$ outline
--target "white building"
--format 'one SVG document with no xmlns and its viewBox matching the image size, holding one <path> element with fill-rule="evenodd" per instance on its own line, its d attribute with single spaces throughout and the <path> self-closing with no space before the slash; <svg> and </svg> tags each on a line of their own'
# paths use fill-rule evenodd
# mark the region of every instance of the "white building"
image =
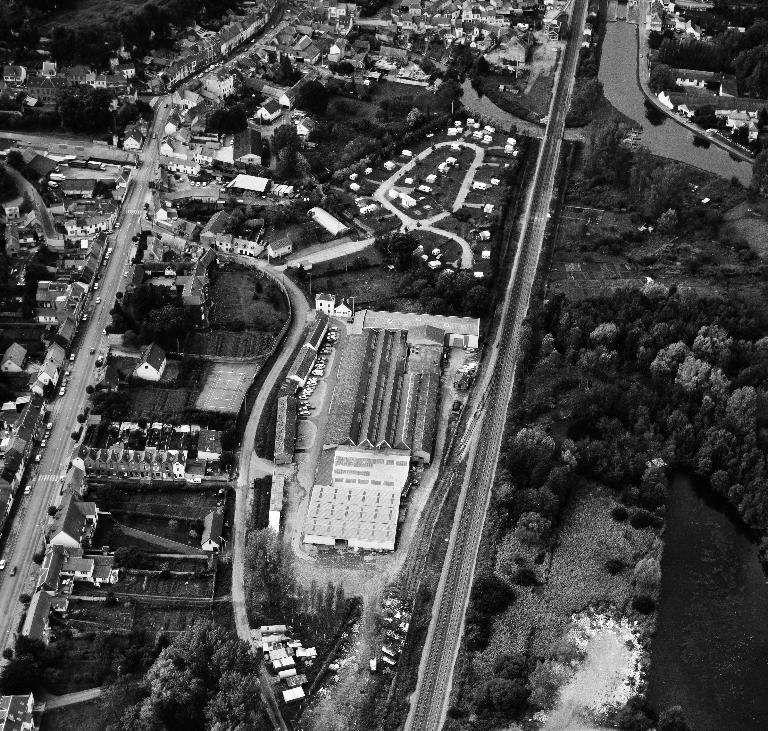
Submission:
<svg viewBox="0 0 768 731">
<path fill-rule="evenodd" d="M 314 207 L 309 210 L 309 213 L 317 224 L 321 226 L 333 236 L 336 237 L 347 231 L 348 227 L 328 212 L 318 207 Z"/>
<path fill-rule="evenodd" d="M 152 343 L 145 349 L 140 362 L 132 374 L 142 380 L 157 382 L 161 379 L 167 364 L 166 356 L 164 350 L 157 343 Z"/>
</svg>

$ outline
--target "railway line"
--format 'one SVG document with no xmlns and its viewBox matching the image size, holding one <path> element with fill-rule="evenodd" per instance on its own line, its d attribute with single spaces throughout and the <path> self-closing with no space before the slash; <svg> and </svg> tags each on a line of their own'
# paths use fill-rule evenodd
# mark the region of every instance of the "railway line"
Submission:
<svg viewBox="0 0 768 731">
<path fill-rule="evenodd" d="M 507 409 L 513 387 L 519 355 L 519 335 L 528 307 L 542 248 L 558 163 L 566 116 L 576 68 L 588 0 L 575 0 L 569 35 L 531 188 L 527 214 L 524 218 L 517 252 L 506 294 L 495 348 L 488 364 L 493 373 L 489 383 L 484 411 L 467 444 L 468 458 L 452 533 L 435 601 L 432 619 L 424 650 L 417 684 L 406 726 L 409 731 L 437 731 L 442 724 L 447 708 L 453 669 L 459 646 L 465 611 L 471 588 L 474 569 L 506 421 Z M 443 480 L 458 479 L 455 467 Z M 428 532 L 424 531 L 420 540 L 425 540 Z"/>
</svg>

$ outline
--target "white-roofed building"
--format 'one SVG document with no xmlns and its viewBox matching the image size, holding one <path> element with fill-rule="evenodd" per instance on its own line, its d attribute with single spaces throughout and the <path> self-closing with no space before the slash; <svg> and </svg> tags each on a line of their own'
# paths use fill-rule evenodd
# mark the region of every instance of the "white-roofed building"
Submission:
<svg viewBox="0 0 768 731">
<path fill-rule="evenodd" d="M 238 174 L 228 185 L 229 189 L 260 193 L 265 193 L 267 190 L 271 181 L 267 178 L 243 174 Z"/>
<path fill-rule="evenodd" d="M 284 494 L 284 487 L 285 477 L 281 474 L 273 474 L 271 484 L 269 512 L 268 521 L 269 519 L 269 526 L 275 533 L 279 533 Z"/>
<path fill-rule="evenodd" d="M 366 329 L 405 330 L 409 331 L 414 328 L 426 325 L 430 325 L 445 332 L 445 345 L 452 347 L 477 348 L 479 344 L 480 326 L 480 319 L 476 318 L 410 313 L 381 311 L 362 309 L 355 313 L 354 323 L 349 330 L 350 334 L 358 334 Z"/>
<path fill-rule="evenodd" d="M 348 227 L 322 208 L 316 207 L 312 207 L 309 212 L 315 222 L 329 232 L 333 237 L 338 236 L 347 231 Z"/>
<path fill-rule="evenodd" d="M 410 454 L 407 450 L 385 449 L 372 450 L 340 445 L 332 452 L 322 453 L 304 524 L 304 542 L 309 544 L 377 550 L 394 551 L 401 494 L 409 476 Z"/>
</svg>

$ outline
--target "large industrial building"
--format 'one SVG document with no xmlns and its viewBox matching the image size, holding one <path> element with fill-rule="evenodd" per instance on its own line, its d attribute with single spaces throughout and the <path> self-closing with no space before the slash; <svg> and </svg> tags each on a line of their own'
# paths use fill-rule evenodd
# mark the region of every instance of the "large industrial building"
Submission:
<svg viewBox="0 0 768 731">
<path fill-rule="evenodd" d="M 357 312 L 348 333 L 338 369 L 309 506 L 304 525 L 304 543 L 316 545 L 390 551 L 395 549 L 400 502 L 412 465 L 428 465 L 432 460 L 438 424 L 442 364 L 448 347 L 471 349 L 479 346 L 480 321 L 476 319 L 366 310 Z"/>
<path fill-rule="evenodd" d="M 387 449 L 370 450 L 340 445 L 336 450 L 322 453 L 310 501 L 304 527 L 304 542 L 320 545 L 394 551 L 401 494 L 409 475 L 409 455 L 406 451 Z"/>
</svg>

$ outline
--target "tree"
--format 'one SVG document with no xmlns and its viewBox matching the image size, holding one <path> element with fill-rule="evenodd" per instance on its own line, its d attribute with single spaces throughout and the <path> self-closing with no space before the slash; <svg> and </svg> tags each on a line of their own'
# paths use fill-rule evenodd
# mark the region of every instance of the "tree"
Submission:
<svg viewBox="0 0 768 731">
<path fill-rule="evenodd" d="M 234 468 L 237 464 L 237 460 L 235 456 L 232 452 L 225 451 L 221 455 L 219 462 L 220 468 L 225 471 L 229 471 Z"/>
<path fill-rule="evenodd" d="M 47 514 L 52 517 L 56 515 L 58 511 L 58 508 L 54 505 L 50 505 L 47 509 Z"/>
<path fill-rule="evenodd" d="M 301 85 L 297 93 L 297 105 L 301 108 L 319 115 L 323 115 L 326 111 L 329 99 L 329 94 L 321 82 L 312 80 Z"/>
<path fill-rule="evenodd" d="M 533 545 L 542 545 L 548 540 L 551 524 L 548 519 L 536 512 L 527 512 L 520 516 L 516 527 L 515 534 L 520 541 Z"/>
<path fill-rule="evenodd" d="M 753 171 L 750 186 L 752 190 L 762 195 L 768 195 L 768 148 L 759 153 L 754 162 L 753 167 Z"/>
<path fill-rule="evenodd" d="M 662 63 L 656 63 L 652 68 L 650 75 L 649 82 L 652 90 L 657 93 L 661 91 L 668 91 L 676 89 L 676 76 L 672 69 L 667 65 Z"/>
<path fill-rule="evenodd" d="M 672 233 L 677 229 L 678 223 L 678 216 L 676 211 L 670 208 L 660 215 L 657 221 L 657 227 L 661 233 Z"/>
<path fill-rule="evenodd" d="M 112 115 L 110 109 L 112 94 L 107 89 L 95 88 L 88 86 L 80 86 L 64 92 L 57 107 L 62 126 L 74 132 L 102 132 L 110 128 L 112 124 Z"/>
<path fill-rule="evenodd" d="M 227 672 L 220 677 L 218 691 L 209 702 L 205 710 L 205 716 L 208 729 L 224 729 L 256 728 L 260 723 L 262 712 L 261 696 L 258 681 L 255 675 L 248 675 L 237 672 Z"/>
<path fill-rule="evenodd" d="M 485 683 L 481 690 L 482 705 L 478 703 L 479 707 L 488 706 L 498 712 L 509 715 L 521 708 L 529 695 L 524 681 L 516 679 L 514 680 L 500 677 L 494 678 Z"/>
<path fill-rule="evenodd" d="M 565 666 L 554 660 L 546 660 L 538 663 L 530 676 L 529 682 L 530 692 L 530 703 L 538 708 L 547 709 L 554 707 L 556 703 L 559 691 L 562 686 L 567 680 L 569 676 L 569 671 Z"/>
<path fill-rule="evenodd" d="M 8 153 L 6 157 L 6 161 L 8 165 L 16 170 L 21 170 L 25 166 L 24 159 L 20 151 L 15 149 L 11 149 Z"/>
<path fill-rule="evenodd" d="M 659 719 L 657 727 L 657 731 L 692 731 L 685 717 L 683 710 L 680 706 L 673 706 L 661 713 Z"/>
<path fill-rule="evenodd" d="M 375 241 L 375 246 L 382 254 L 388 262 L 393 263 L 398 270 L 402 271 L 412 268 L 414 260 L 413 253 L 419 245 L 413 234 L 396 232 L 377 237 Z"/>
</svg>

